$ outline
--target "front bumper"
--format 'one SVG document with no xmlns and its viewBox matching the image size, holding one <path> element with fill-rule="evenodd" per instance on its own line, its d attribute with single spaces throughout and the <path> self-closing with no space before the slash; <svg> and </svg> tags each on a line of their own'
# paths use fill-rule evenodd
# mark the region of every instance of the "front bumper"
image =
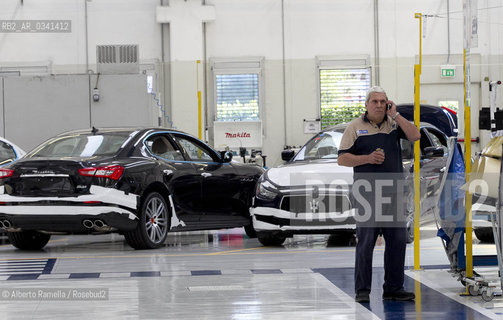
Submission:
<svg viewBox="0 0 503 320">
<path fill-rule="evenodd" d="M 256 231 L 281 231 L 293 233 L 328 233 L 340 230 L 355 230 L 356 226 L 354 217 L 355 213 L 355 209 L 350 209 L 343 212 L 315 213 L 295 213 L 275 208 L 267 207 L 253 207 L 249 209 L 253 219 L 253 225 Z"/>
<path fill-rule="evenodd" d="M 123 231 L 135 229 L 137 222 L 137 212 L 138 196 L 134 194 L 126 194 L 122 191 L 116 189 L 97 186 L 91 186 L 89 194 L 73 197 L 23 197 L 4 194 L 3 186 L 0 186 L 0 221 L 9 221 L 9 228 L 3 228 L 9 231 L 34 230 L 52 232 L 87 233 L 97 230 L 93 228 L 86 228 L 82 222 L 87 219 L 92 221 L 101 220 L 108 228 L 100 228 L 99 230 L 109 229 L 110 231 L 119 230 Z"/>
</svg>

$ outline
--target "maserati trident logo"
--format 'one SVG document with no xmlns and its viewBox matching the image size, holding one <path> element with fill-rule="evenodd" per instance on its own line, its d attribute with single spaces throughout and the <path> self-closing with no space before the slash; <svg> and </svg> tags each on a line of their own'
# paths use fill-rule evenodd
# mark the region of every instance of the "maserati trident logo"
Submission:
<svg viewBox="0 0 503 320">
<path fill-rule="evenodd" d="M 310 209 L 312 213 L 318 213 L 319 211 L 319 203 L 316 199 L 312 199 L 309 203 Z"/>
<path fill-rule="evenodd" d="M 313 186 L 312 191 L 312 199 L 313 200 L 309 201 L 309 206 L 312 213 L 318 213 L 319 211 L 319 201 L 315 199 L 319 197 L 319 190 L 318 186 Z"/>
</svg>

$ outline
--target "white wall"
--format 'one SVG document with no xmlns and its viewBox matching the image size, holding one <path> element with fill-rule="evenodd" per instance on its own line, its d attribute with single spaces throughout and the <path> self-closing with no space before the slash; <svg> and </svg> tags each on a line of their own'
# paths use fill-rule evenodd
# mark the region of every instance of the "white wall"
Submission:
<svg viewBox="0 0 503 320">
<path fill-rule="evenodd" d="M 51 73 L 84 73 L 88 68 L 95 71 L 96 45 L 107 44 L 139 44 L 141 61 L 165 61 L 164 69 L 170 73 L 158 75 L 160 82 L 164 78 L 170 86 L 163 100 L 177 128 L 197 135 L 197 85 L 202 91 L 204 113 L 211 116 L 209 109 L 213 108 L 213 93 L 203 91 L 211 81 L 212 74 L 206 61 L 213 58 L 265 57 L 264 81 L 264 153 L 268 155 L 268 164 L 278 163 L 280 151 L 285 144 L 299 146 L 310 136 L 302 132 L 302 120 L 319 116 L 316 57 L 369 56 L 372 66 L 373 84 L 380 83 L 396 102 L 412 102 L 414 93 L 413 70 L 419 51 L 419 21 L 413 17 L 416 12 L 434 16 L 426 18 L 422 48 L 423 60 L 433 64 L 423 66 L 424 74 L 423 84 L 433 86 L 460 81 L 440 78 L 439 64 L 448 63 L 447 0 L 429 0 L 417 1 L 379 0 L 379 66 L 375 66 L 374 19 L 374 0 L 206 0 L 205 5 L 213 7 L 215 15 L 214 19 L 206 23 L 206 33 L 199 36 L 193 32 L 201 26 L 186 24 L 183 31 L 173 25 L 164 33 L 156 15 L 161 4 L 179 8 L 186 6 L 199 7 L 203 0 L 28 0 L 22 6 L 20 1 L 0 1 L 0 20 L 42 19 L 63 19 L 72 21 L 72 33 L 0 33 L 0 68 L 19 65 L 50 63 Z M 478 47 L 471 50 L 472 54 L 478 57 L 476 78 L 472 76 L 472 82 L 478 85 L 479 91 L 477 101 L 472 101 L 472 117 L 476 117 L 481 106 L 488 106 L 488 82 L 484 79 L 503 80 L 503 25 L 499 22 L 503 12 L 500 0 L 479 0 Z M 450 0 L 450 63 L 456 64 L 458 72 L 463 72 L 459 58 L 463 51 L 463 2 Z M 498 104 L 503 107 L 503 88 L 499 87 Z M 450 96 L 459 96 L 460 85 L 448 87 L 455 91 Z M 480 135 L 476 123 L 472 123 L 473 136 Z M 195 60 L 203 60 L 203 69 L 197 69 Z M 426 97 L 423 102 L 434 103 L 434 97 Z M 203 125 L 211 127 L 211 119 Z"/>
<path fill-rule="evenodd" d="M 155 20 L 155 7 L 159 4 L 158 0 L 31 0 L 22 2 L 16 1 L 0 1 L 0 20 L 72 20 L 72 33 L 0 33 L 0 63 L 8 65 L 20 63 L 48 61 L 53 61 L 53 73 L 85 73 L 87 60 L 95 71 L 96 55 L 96 45 L 109 44 L 140 44 L 140 59 L 146 59 L 159 58 L 161 52 L 160 27 Z M 87 8 L 87 31 L 86 28 L 86 6 Z M 88 50 L 86 55 L 86 37 Z"/>
</svg>

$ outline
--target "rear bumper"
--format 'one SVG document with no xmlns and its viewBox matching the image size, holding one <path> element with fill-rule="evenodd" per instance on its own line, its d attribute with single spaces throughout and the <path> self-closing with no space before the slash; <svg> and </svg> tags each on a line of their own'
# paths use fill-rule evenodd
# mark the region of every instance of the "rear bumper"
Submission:
<svg viewBox="0 0 503 320">
<path fill-rule="evenodd" d="M 0 186 L 0 221 L 8 220 L 10 227 L 5 229 L 9 231 L 26 230 L 35 230 L 51 232 L 87 233 L 108 229 L 104 228 L 94 229 L 83 226 L 83 221 L 87 219 L 92 221 L 101 220 L 109 227 L 110 231 L 119 230 L 131 230 L 135 228 L 137 223 L 137 210 L 138 196 L 133 194 L 127 194 L 117 189 L 92 186 L 89 194 L 73 197 L 21 197 L 4 194 L 3 186 Z"/>
<path fill-rule="evenodd" d="M 0 221 L 8 220 L 12 226 L 7 231 L 34 230 L 39 231 L 59 233 L 91 233 L 100 232 L 127 231 L 135 229 L 138 223 L 138 219 L 131 219 L 129 215 L 120 214 L 115 212 L 108 212 L 95 215 L 80 214 L 66 215 L 52 214 L 16 215 L 11 215 L 0 213 Z M 89 220 L 93 221 L 100 220 L 108 227 L 100 228 L 86 228 L 84 225 L 84 220 Z"/>
<path fill-rule="evenodd" d="M 356 225 L 354 218 L 354 208 L 343 212 L 334 212 L 323 214 L 312 214 L 308 213 L 302 214 L 297 214 L 279 209 L 267 207 L 255 207 L 249 209 L 253 217 L 253 225 L 256 231 L 282 231 L 290 233 L 333 233 L 334 231 L 351 230 L 356 230 Z"/>
</svg>

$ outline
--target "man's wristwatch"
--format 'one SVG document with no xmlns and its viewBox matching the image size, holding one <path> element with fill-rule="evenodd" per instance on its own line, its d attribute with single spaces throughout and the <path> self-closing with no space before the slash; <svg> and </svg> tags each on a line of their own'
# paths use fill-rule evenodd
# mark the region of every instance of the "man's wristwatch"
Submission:
<svg viewBox="0 0 503 320">
<path fill-rule="evenodd" d="M 395 115 L 391 117 L 393 121 L 394 120 L 395 120 L 398 115 L 400 115 L 399 111 L 398 113 L 397 111 Z"/>
</svg>

